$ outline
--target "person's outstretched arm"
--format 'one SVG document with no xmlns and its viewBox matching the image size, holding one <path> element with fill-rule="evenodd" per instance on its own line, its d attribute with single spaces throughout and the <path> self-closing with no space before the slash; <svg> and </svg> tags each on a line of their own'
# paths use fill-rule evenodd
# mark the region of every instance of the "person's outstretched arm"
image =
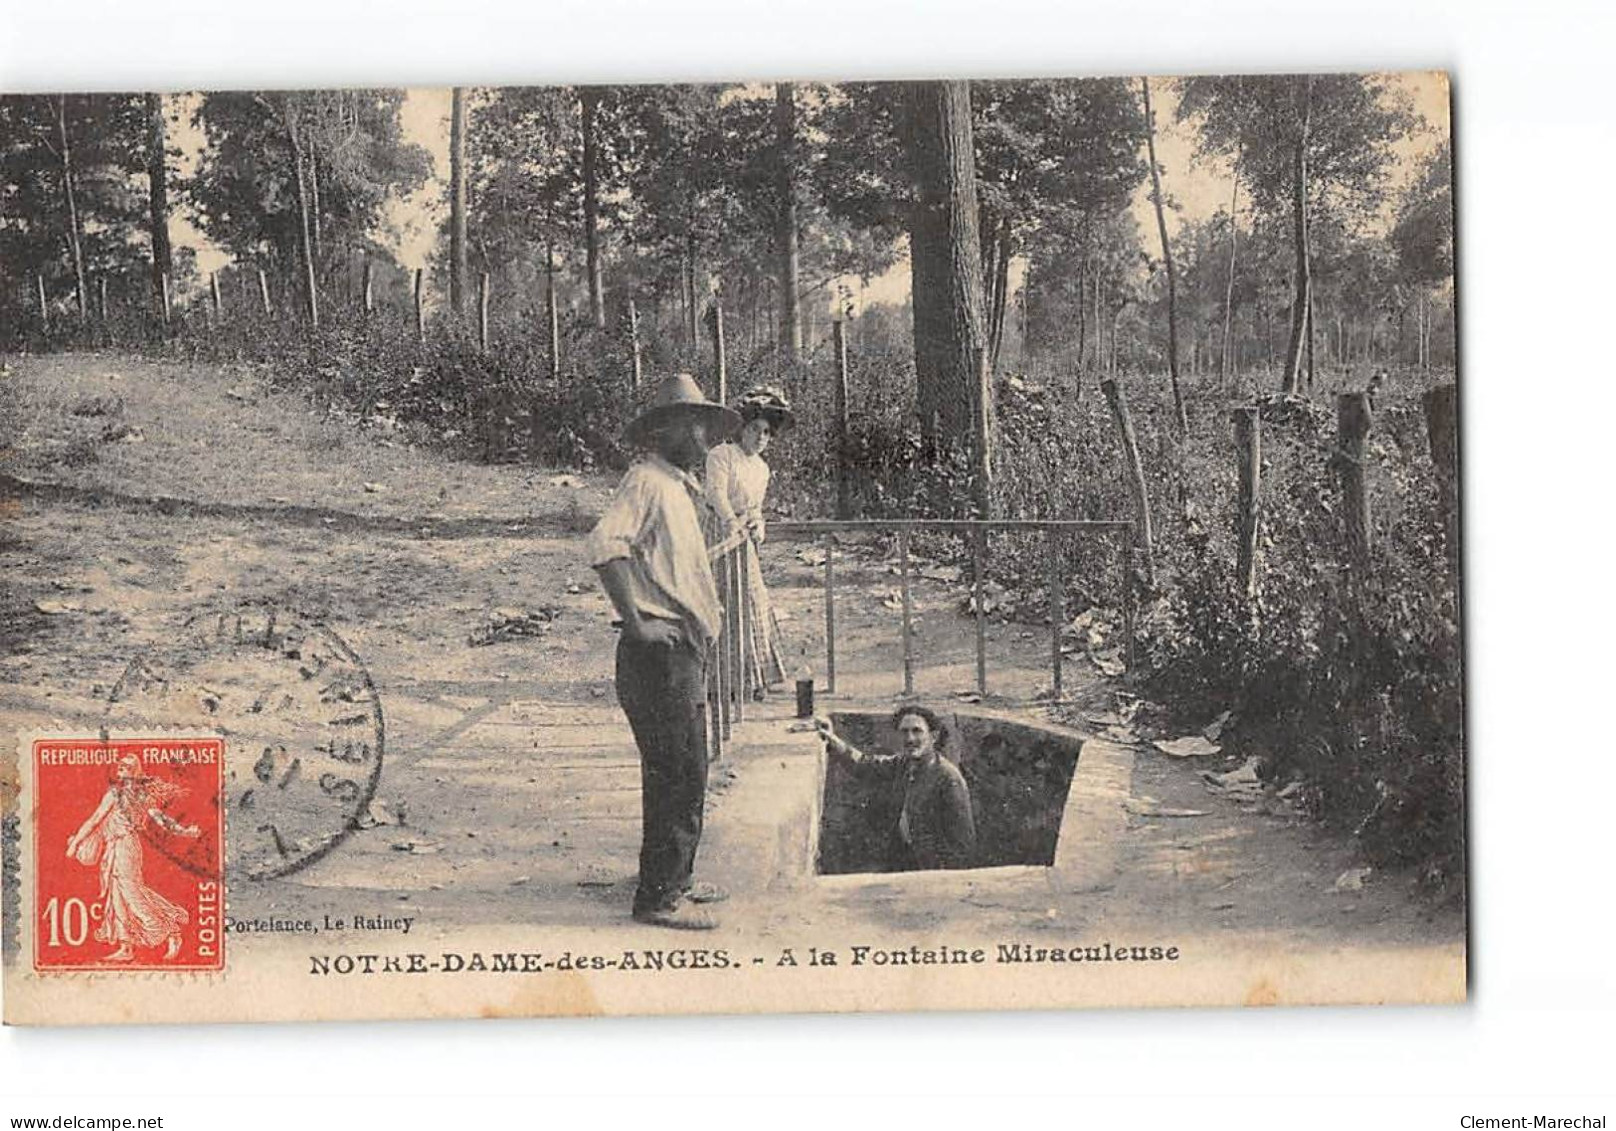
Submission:
<svg viewBox="0 0 1616 1131">
<path fill-rule="evenodd" d="M 830 721 L 822 718 L 815 718 L 815 727 L 828 751 L 846 759 L 854 766 L 862 770 L 891 771 L 904 760 L 895 755 L 870 755 L 860 750 L 837 735 Z"/>
</svg>

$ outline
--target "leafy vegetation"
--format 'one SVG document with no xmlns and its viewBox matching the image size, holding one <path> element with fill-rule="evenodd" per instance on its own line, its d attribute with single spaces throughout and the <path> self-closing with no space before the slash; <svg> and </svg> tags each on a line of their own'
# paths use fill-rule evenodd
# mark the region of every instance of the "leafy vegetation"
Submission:
<svg viewBox="0 0 1616 1131">
<path fill-rule="evenodd" d="M 718 309 L 724 318 L 728 387 L 782 383 L 798 408 L 798 428 L 772 452 L 775 506 L 801 518 L 833 512 L 837 459 L 846 462 L 853 514 L 960 516 L 1129 518 L 1133 506 L 1118 429 L 1098 382 L 1119 379 L 1132 408 L 1156 536 L 1154 581 L 1138 620 L 1144 687 L 1188 722 L 1233 710 L 1231 741 L 1383 863 L 1416 865 L 1433 883 L 1462 879 L 1461 656 L 1457 596 L 1418 395 L 1452 376 L 1452 160 L 1444 144 L 1395 184 L 1393 144 L 1414 127 L 1407 100 L 1373 76 L 1274 76 L 1158 83 L 1203 159 L 1230 170 L 1229 208 L 1176 223 L 1171 292 L 1159 242 L 1143 238 L 1131 208 L 1150 172 L 1141 90 L 1130 80 L 513 89 L 464 92 L 469 209 L 446 220 L 439 253 L 415 276 L 394 259 L 387 207 L 428 182 L 426 153 L 404 138 L 401 91 L 209 94 L 187 104 L 204 146 L 193 173 L 172 179 L 177 201 L 234 262 L 210 281 L 188 273 L 187 249 L 175 248 L 170 316 L 150 297 L 149 217 L 164 215 L 157 183 L 170 160 L 152 114 L 179 113 L 154 95 L 0 98 L 7 214 L 0 224 L 5 348 L 109 346 L 252 363 L 358 426 L 479 459 L 591 468 L 621 467 L 635 381 L 684 367 L 711 376 Z M 1375 392 L 1367 474 L 1373 523 L 1367 569 L 1346 561 L 1333 393 Z M 1236 583 L 1236 472 L 1228 409 L 1258 403 L 1264 452 L 1257 594 Z M 1077 538 L 1057 550 L 1065 607 L 1117 638 L 1124 581 L 1113 544 Z M 1049 558 L 1032 536 L 995 534 L 990 567 L 1002 614 L 1037 619 L 1048 609 Z M 907 258 L 929 302 L 918 324 L 912 303 L 848 309 L 840 291 Z M 849 337 L 847 440 L 840 445 L 826 318 L 834 308 Z M 996 437 L 991 480 L 971 447 L 969 408 L 983 407 Z M 473 300 L 445 310 L 438 296 L 478 293 L 466 270 L 488 276 L 487 342 Z M 985 351 L 992 374 L 985 406 L 974 401 L 965 345 Z M 1181 436 L 1166 374 L 1179 365 L 1188 428 Z M 454 219 L 467 231 L 466 264 L 447 252 Z M 941 537 L 926 553 L 969 561 L 964 545 Z M 106 316 L 86 300 L 112 279 Z M 1171 177 L 1162 177 L 1162 210 L 1173 210 Z"/>
</svg>

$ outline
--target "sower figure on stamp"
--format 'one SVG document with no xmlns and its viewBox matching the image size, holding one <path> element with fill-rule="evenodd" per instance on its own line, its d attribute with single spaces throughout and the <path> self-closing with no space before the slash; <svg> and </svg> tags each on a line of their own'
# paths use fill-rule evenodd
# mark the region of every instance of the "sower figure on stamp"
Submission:
<svg viewBox="0 0 1616 1131">
<path fill-rule="evenodd" d="M 616 658 L 616 691 L 640 751 L 642 772 L 642 848 L 633 915 L 637 921 L 681 929 L 710 929 L 716 922 L 699 904 L 721 900 L 725 893 L 711 885 L 692 882 L 694 861 L 701 834 L 707 775 L 708 743 L 705 694 L 707 657 L 722 625 L 722 613 L 701 527 L 702 486 L 691 472 L 703 467 L 709 444 L 728 438 L 741 426 L 738 413 L 707 400 L 692 377 L 682 374 L 661 381 L 646 408 L 627 428 L 629 442 L 651 453 L 632 465 L 588 540 L 588 555 L 618 615 L 621 631 Z"/>
<path fill-rule="evenodd" d="M 147 885 L 145 878 L 143 840 L 150 837 L 154 825 L 174 835 L 193 839 L 201 835 L 198 826 L 180 824 L 162 808 L 184 792 L 178 785 L 145 775 L 138 755 L 126 754 L 117 761 L 110 784 L 95 811 L 68 841 L 65 854 L 82 864 L 100 868 L 101 885 L 98 903 L 102 913 L 93 937 L 116 947 L 106 958 L 114 962 L 133 961 L 136 947 L 163 947 L 166 961 L 178 957 L 182 944 L 182 929 L 189 920 L 189 913 Z"/>
</svg>

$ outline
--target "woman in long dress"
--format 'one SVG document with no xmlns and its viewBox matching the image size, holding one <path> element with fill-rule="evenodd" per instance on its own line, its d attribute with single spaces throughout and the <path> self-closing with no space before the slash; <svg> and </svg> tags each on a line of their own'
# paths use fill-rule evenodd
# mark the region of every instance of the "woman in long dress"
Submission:
<svg viewBox="0 0 1616 1131">
<path fill-rule="evenodd" d="M 762 456 L 773 438 L 792 426 L 791 405 L 782 391 L 774 386 L 759 386 L 742 395 L 735 405 L 744 423 L 738 439 L 712 447 L 706 463 L 705 492 L 717 519 L 716 541 L 744 529 L 754 546 L 748 555 L 744 589 L 750 632 L 748 684 L 760 699 L 765 688 L 785 679 L 785 668 L 780 649 L 778 627 L 763 580 L 756 549 L 767 539 L 763 508 L 771 473 Z"/>
<path fill-rule="evenodd" d="M 181 928 L 190 920 L 187 912 L 145 884 L 142 842 L 154 824 L 177 836 L 195 838 L 201 834 L 197 825 L 183 825 L 163 811 L 164 806 L 184 792 L 180 786 L 144 775 L 138 756 L 127 754 L 116 764 L 111 782 L 96 810 L 67 842 L 67 856 L 86 866 L 99 866 L 101 919 L 93 934 L 96 940 L 116 947 L 108 956 L 109 961 L 131 961 L 136 947 L 165 947 L 164 959 L 177 958 L 182 942 Z"/>
</svg>

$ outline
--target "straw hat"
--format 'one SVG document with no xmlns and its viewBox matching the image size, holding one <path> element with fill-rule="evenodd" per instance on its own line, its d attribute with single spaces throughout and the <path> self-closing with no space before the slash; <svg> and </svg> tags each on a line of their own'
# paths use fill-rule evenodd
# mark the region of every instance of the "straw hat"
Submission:
<svg viewBox="0 0 1616 1131">
<path fill-rule="evenodd" d="M 691 374 L 681 373 L 664 379 L 656 385 L 644 408 L 628 425 L 625 434 L 630 442 L 641 443 L 667 422 L 689 414 L 707 422 L 709 441 L 714 443 L 727 439 L 741 428 L 741 418 L 735 411 L 707 399 Z"/>
</svg>

